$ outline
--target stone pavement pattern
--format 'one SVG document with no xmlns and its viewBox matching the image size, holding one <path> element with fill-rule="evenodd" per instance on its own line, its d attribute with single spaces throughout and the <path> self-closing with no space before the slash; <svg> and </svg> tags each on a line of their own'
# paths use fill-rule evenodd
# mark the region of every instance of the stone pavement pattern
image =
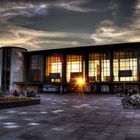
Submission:
<svg viewBox="0 0 140 140">
<path fill-rule="evenodd" d="M 128 109 L 123 109 L 121 102 L 121 98 L 114 95 L 84 95 L 86 96 L 70 95 L 46 94 L 47 95 L 42 94 L 41 99 L 42 101 L 40 105 L 27 106 L 7 109 L 0 109 L 0 140 L 140 140 L 140 107 L 132 107 Z"/>
</svg>

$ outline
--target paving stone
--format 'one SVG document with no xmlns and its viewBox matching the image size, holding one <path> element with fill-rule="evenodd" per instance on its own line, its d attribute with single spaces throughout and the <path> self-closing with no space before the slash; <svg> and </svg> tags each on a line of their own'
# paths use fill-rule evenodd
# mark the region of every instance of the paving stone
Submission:
<svg viewBox="0 0 140 140">
<path fill-rule="evenodd" d="M 87 95 L 83 96 L 73 95 L 45 94 L 40 94 L 41 100 L 41 104 L 37 105 L 21 107 L 17 108 L 3 109 L 0 110 L 0 140 L 132 140 L 139 140 L 140 136 L 139 129 L 140 131 L 140 107 L 131 107 L 128 109 L 123 109 L 121 102 L 121 97 L 114 95 Z"/>
</svg>

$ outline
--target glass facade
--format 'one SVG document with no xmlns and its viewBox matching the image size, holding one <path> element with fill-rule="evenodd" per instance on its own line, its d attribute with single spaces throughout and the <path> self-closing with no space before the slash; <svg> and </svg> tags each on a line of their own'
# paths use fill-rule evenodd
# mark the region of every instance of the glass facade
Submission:
<svg viewBox="0 0 140 140">
<path fill-rule="evenodd" d="M 29 69 L 30 73 L 30 76 L 29 74 L 30 80 L 31 81 L 38 81 L 38 82 L 42 81 L 42 75 L 43 69 L 42 71 L 43 67 L 43 65 L 42 67 L 43 63 L 42 59 L 43 61 L 42 55 L 31 55 L 30 58 L 30 71 Z"/>
<path fill-rule="evenodd" d="M 96 81 L 100 81 L 100 73 L 101 75 L 100 71 L 101 73 L 100 68 L 100 54 L 96 53 L 91 53 L 93 54 L 89 54 L 89 81 L 92 82 Z"/>
<path fill-rule="evenodd" d="M 110 58 L 108 53 L 104 53 L 102 54 L 101 55 L 101 81 L 103 82 L 110 81 Z"/>
<path fill-rule="evenodd" d="M 137 56 L 136 52 L 132 51 L 134 50 L 130 50 L 128 51 L 118 51 L 114 52 L 113 67 L 113 75 L 114 81 L 136 81 L 138 80 L 137 67 L 138 67 L 137 64 Z"/>
<path fill-rule="evenodd" d="M 46 59 L 46 70 L 45 71 L 46 81 L 53 82 L 61 82 L 62 76 L 62 56 L 60 55 L 54 55 L 52 56 L 47 56 Z"/>
<path fill-rule="evenodd" d="M 88 71 L 87 73 L 89 78 L 89 82 L 109 82 L 111 79 L 111 71 L 113 71 L 113 76 L 112 78 L 114 82 L 117 81 L 115 82 L 121 81 L 119 82 L 128 81 L 137 81 L 138 79 L 138 67 L 137 52 L 130 50 L 125 51 L 121 50 L 116 50 L 118 51 L 113 51 L 113 59 L 111 60 L 110 56 L 110 52 L 103 52 L 89 53 L 88 60 Z M 45 72 L 46 82 L 52 82 L 57 83 L 62 82 L 62 68 L 63 56 L 59 54 L 53 54 L 51 55 L 46 57 Z M 86 61 L 82 58 L 83 56 L 79 54 L 73 55 L 68 54 L 67 56 L 66 54 L 66 82 L 71 82 L 74 78 L 75 77 L 80 76 L 85 78 L 85 65 Z M 30 58 L 30 79 L 32 79 L 32 81 L 41 81 L 42 79 L 43 63 L 43 59 L 42 55 L 32 55 Z M 111 68 L 111 61 L 113 65 Z"/>
<path fill-rule="evenodd" d="M 133 87 L 136 87 L 140 89 L 140 55 L 139 50 L 140 52 L 140 47 L 137 47 L 134 42 L 134 45 L 126 44 L 117 45 L 117 44 L 113 45 L 109 45 L 101 46 L 96 48 L 95 46 L 64 49 L 54 50 L 50 50 L 31 52 L 26 52 L 26 50 L 21 48 L 9 47 L 5 47 L 1 48 L 0 53 L 0 87 L 5 91 L 12 87 L 16 83 L 20 84 L 21 87 L 28 84 L 31 85 L 35 85 L 39 87 L 43 87 L 44 91 L 50 91 L 56 89 L 55 91 L 59 92 L 59 90 L 63 92 L 67 91 L 71 92 L 71 89 L 77 89 L 73 88 L 77 81 L 79 77 L 84 78 L 85 82 L 85 89 L 88 88 L 87 92 L 108 92 L 113 91 L 113 87 L 121 88 L 125 88 L 129 89 Z"/>
<path fill-rule="evenodd" d="M 91 82 L 98 81 L 96 82 L 103 81 L 101 82 L 109 81 L 110 79 L 110 59 L 108 54 L 104 53 L 91 53 L 93 54 L 89 54 L 89 81 Z"/>
<path fill-rule="evenodd" d="M 78 77 L 81 76 L 83 77 L 83 69 L 82 71 L 83 67 L 82 60 L 82 55 L 67 55 L 66 60 L 66 81 L 69 82 L 73 79 L 77 77 L 78 75 Z"/>
</svg>

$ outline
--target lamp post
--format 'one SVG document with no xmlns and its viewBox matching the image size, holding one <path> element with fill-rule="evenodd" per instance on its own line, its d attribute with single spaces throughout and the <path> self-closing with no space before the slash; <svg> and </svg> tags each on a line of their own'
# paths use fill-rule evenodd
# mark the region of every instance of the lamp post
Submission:
<svg viewBox="0 0 140 140">
<path fill-rule="evenodd" d="M 84 94 L 84 90 L 83 87 L 84 89 L 85 80 L 84 79 L 80 77 L 80 78 L 77 79 L 77 84 L 80 89 L 81 89 L 81 93 Z"/>
</svg>

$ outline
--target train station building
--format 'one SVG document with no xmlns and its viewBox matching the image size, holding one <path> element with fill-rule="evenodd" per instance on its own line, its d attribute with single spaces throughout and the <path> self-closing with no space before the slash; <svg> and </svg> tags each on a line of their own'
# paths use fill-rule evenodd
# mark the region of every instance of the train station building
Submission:
<svg viewBox="0 0 140 140">
<path fill-rule="evenodd" d="M 12 88 L 16 88 L 20 92 L 21 92 L 28 88 L 32 89 L 36 92 L 69 93 L 73 92 L 77 92 L 79 86 L 78 83 L 78 79 L 84 80 L 83 81 L 82 89 L 84 93 L 115 93 L 114 89 L 134 89 L 139 92 L 140 86 L 140 43 L 139 42 L 135 43 L 126 43 L 103 45 L 87 46 L 70 48 L 54 49 L 49 50 L 29 51 L 23 48 L 15 47 L 2 47 L 0 50 L 0 84 L 1 90 L 7 91 Z"/>
</svg>

